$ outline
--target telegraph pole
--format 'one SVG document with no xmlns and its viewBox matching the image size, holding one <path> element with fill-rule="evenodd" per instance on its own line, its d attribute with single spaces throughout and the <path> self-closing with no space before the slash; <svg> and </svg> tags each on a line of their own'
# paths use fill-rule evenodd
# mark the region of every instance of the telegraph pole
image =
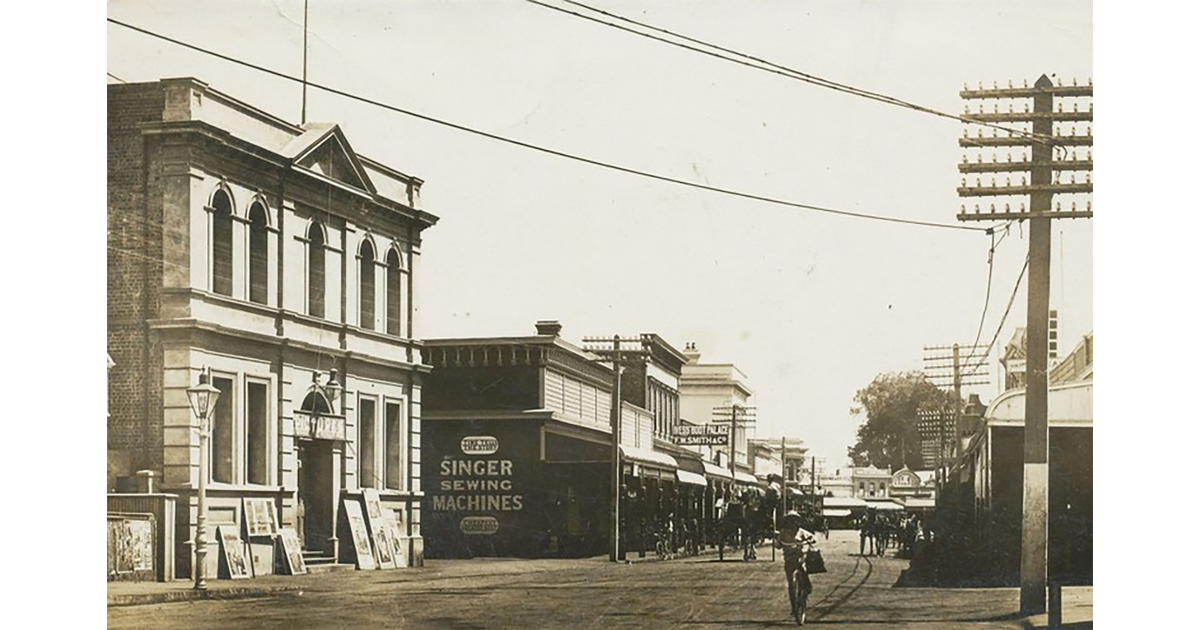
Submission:
<svg viewBox="0 0 1200 630">
<path fill-rule="evenodd" d="M 622 419 L 622 402 L 621 391 L 622 369 L 625 364 L 643 362 L 648 353 L 643 347 L 641 337 L 624 337 L 615 334 L 611 339 L 603 338 L 585 338 L 584 342 L 587 350 L 601 357 L 600 362 L 612 363 L 614 376 L 612 403 L 610 418 L 611 446 L 610 537 L 609 562 L 617 562 L 621 560 L 620 533 L 621 463 L 620 440 Z M 598 344 L 611 344 L 606 347 Z"/>
<path fill-rule="evenodd" d="M 940 388 L 953 390 L 955 397 L 955 409 L 951 419 L 941 417 L 940 424 L 951 420 L 955 428 L 951 452 L 955 460 L 961 455 L 961 428 L 960 424 L 963 386 L 988 385 L 986 356 L 982 354 L 989 351 L 990 346 L 975 344 L 954 344 L 948 346 L 925 346 L 924 369 L 926 379 Z M 945 450 L 945 428 L 939 425 L 939 460 L 944 459 L 942 454 Z M 939 470 L 943 462 L 939 461 Z M 965 359 L 961 354 L 966 353 Z"/>
<path fill-rule="evenodd" d="M 1008 123 L 1030 124 L 1032 135 L 997 137 L 995 130 L 986 139 L 979 130 L 973 138 L 965 133 L 958 143 L 965 148 L 1029 146 L 1030 160 L 983 162 L 980 154 L 973 163 L 965 157 L 959 167 L 961 173 L 1030 173 L 1029 184 L 1012 185 L 1011 176 L 1005 186 L 996 186 L 994 175 L 989 186 L 983 186 L 977 176 L 975 186 L 968 186 L 965 178 L 958 192 L 960 196 L 1029 196 L 1030 208 L 1026 213 L 1023 202 L 1015 213 L 1007 203 L 999 213 L 993 203 L 989 212 L 967 213 L 965 206 L 957 217 L 961 221 L 1029 220 L 1030 228 L 1027 340 L 1027 380 L 1024 437 L 1023 504 L 1020 610 L 1029 615 L 1046 613 L 1048 517 L 1048 455 L 1047 378 L 1051 235 L 1051 220 L 1058 218 L 1092 218 L 1090 199 L 1083 211 L 1074 202 L 1068 212 L 1053 204 L 1054 194 L 1091 194 L 1092 104 L 1081 112 L 1077 100 L 1067 112 L 1061 99 L 1055 112 L 1055 99 L 1093 96 L 1090 78 L 1087 85 L 1057 85 L 1043 74 L 1032 87 L 962 90 L 959 95 L 965 99 L 996 99 L 992 113 L 985 113 L 981 103 L 977 114 L 970 113 L 970 104 L 964 117 L 983 124 Z M 1000 113 L 998 100 L 1032 99 L 1033 111 L 1025 103 L 1023 113 Z M 1066 147 L 1088 147 L 1086 159 L 1077 159 L 1073 148 L 1068 157 Z M 1077 134 L 1073 124 L 1068 131 L 1062 123 L 1087 122 L 1086 133 Z M 1076 171 L 1083 172 L 1087 181 L 1076 183 Z M 1060 181 L 1064 173 L 1070 173 L 1070 182 Z M 1060 149 L 1064 155 L 1056 159 L 1054 148 Z"/>
<path fill-rule="evenodd" d="M 729 450 L 730 457 L 729 467 L 732 476 L 736 478 L 736 454 L 737 431 L 739 420 L 744 424 L 750 424 L 754 422 L 755 407 L 742 406 L 735 403 L 731 405 L 714 408 L 714 422 L 721 423 L 727 421 L 731 422 L 731 430 Z M 728 414 L 727 419 L 724 414 Z"/>
</svg>

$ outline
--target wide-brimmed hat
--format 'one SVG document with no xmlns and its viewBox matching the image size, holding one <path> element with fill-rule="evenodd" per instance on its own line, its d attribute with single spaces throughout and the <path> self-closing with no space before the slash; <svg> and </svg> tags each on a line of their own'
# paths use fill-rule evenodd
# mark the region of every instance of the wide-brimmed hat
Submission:
<svg viewBox="0 0 1200 630">
<path fill-rule="evenodd" d="M 784 515 L 784 520 L 801 520 L 802 518 L 801 514 L 794 510 L 790 510 Z"/>
</svg>

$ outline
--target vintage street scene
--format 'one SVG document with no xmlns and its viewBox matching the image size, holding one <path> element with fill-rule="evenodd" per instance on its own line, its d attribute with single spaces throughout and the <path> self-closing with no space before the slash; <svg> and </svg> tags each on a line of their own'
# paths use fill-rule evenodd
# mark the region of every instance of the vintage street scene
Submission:
<svg viewBox="0 0 1200 630">
<path fill-rule="evenodd" d="M 107 7 L 107 619 L 109 628 L 754 628 L 806 625 L 851 628 L 1091 628 L 1093 624 L 1093 103 L 1091 2 L 831 2 L 583 0 L 205 0 L 111 0 Z"/>
</svg>

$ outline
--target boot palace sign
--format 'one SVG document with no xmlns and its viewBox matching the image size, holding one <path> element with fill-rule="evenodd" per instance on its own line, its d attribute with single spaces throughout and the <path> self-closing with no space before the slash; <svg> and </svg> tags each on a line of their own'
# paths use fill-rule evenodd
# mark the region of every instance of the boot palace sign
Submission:
<svg viewBox="0 0 1200 630">
<path fill-rule="evenodd" d="M 513 480 L 513 460 L 491 457 L 499 451 L 500 444 L 498 438 L 491 436 L 466 436 L 461 439 L 459 446 L 464 458 L 443 459 L 439 465 L 438 494 L 432 497 L 432 507 L 434 511 L 479 512 L 511 512 L 523 510 L 524 505 L 524 495 L 514 493 Z M 499 528 L 499 521 L 494 516 L 466 516 L 460 522 L 460 530 L 466 534 L 495 534 Z"/>
</svg>

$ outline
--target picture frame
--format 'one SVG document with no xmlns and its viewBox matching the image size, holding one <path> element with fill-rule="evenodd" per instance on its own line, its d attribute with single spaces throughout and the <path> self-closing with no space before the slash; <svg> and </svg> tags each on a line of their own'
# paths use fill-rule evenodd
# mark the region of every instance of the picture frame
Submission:
<svg viewBox="0 0 1200 630">
<path fill-rule="evenodd" d="M 300 541 L 296 530 L 292 528 L 281 528 L 278 532 L 279 547 L 282 551 L 283 565 L 286 575 L 302 575 L 308 572 L 305 564 Z"/>
<path fill-rule="evenodd" d="M 216 528 L 216 533 L 218 540 L 225 572 L 229 579 L 249 579 L 251 562 L 247 555 L 245 545 L 238 532 L 237 528 L 222 525 Z"/>
</svg>

